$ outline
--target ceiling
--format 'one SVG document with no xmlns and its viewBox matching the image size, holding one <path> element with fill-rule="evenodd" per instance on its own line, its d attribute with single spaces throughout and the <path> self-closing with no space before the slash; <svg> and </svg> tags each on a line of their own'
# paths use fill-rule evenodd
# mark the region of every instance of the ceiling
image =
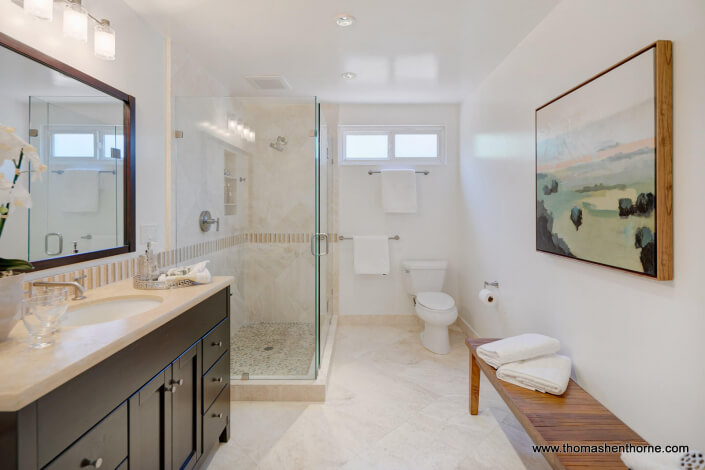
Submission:
<svg viewBox="0 0 705 470">
<path fill-rule="evenodd" d="M 184 50 L 201 64 L 235 96 L 269 95 L 288 96 L 316 95 L 323 101 L 395 103 L 457 102 L 482 81 L 559 1 L 552 0 L 258 0 L 245 2 L 240 0 L 124 0 L 158 29 L 172 38 L 172 48 Z M 245 75 L 283 75 L 292 86 L 290 91 L 265 91 L 256 89 L 245 79 Z M 335 24 L 335 16 L 345 13 L 355 16 L 358 22 L 344 29 Z M 341 78 L 342 72 L 354 72 L 358 77 L 352 81 Z"/>
</svg>

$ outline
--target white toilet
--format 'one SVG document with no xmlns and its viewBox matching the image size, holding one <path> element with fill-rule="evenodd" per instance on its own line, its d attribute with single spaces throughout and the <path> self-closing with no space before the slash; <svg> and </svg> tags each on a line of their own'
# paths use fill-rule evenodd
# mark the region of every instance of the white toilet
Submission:
<svg viewBox="0 0 705 470">
<path fill-rule="evenodd" d="M 448 354 L 450 350 L 448 327 L 457 320 L 458 312 L 454 300 L 450 295 L 441 292 L 447 269 L 447 260 L 407 260 L 402 263 L 403 277 L 407 291 L 414 297 L 416 312 L 425 323 L 425 327 L 421 335 L 422 344 L 431 351 L 438 354 Z"/>
</svg>

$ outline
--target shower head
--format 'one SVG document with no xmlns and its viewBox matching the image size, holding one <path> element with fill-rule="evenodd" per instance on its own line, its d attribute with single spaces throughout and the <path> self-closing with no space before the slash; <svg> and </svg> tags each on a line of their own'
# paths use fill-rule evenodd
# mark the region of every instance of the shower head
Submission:
<svg viewBox="0 0 705 470">
<path fill-rule="evenodd" d="M 270 147 L 280 152 L 282 152 L 287 144 L 288 143 L 287 138 L 282 136 L 278 136 L 276 140 L 276 141 L 270 143 Z"/>
</svg>

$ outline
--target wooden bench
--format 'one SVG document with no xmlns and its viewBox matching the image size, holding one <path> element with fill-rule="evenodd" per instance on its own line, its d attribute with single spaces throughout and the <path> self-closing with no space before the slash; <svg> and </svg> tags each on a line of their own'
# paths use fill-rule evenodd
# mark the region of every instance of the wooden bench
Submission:
<svg viewBox="0 0 705 470">
<path fill-rule="evenodd" d="M 593 446 L 607 443 L 611 445 L 623 444 L 646 445 L 646 441 L 614 415 L 572 380 L 561 397 L 530 390 L 497 379 L 495 369 L 476 355 L 476 348 L 495 339 L 483 338 L 471 339 L 467 338 L 466 344 L 470 352 L 470 414 L 478 415 L 480 380 L 480 370 L 484 373 L 536 445 L 554 445 L 561 446 L 565 443 L 574 446 L 588 445 Z M 588 468 L 611 469 L 627 469 L 617 453 L 589 453 L 543 452 L 544 456 L 554 469 L 584 469 Z"/>
</svg>

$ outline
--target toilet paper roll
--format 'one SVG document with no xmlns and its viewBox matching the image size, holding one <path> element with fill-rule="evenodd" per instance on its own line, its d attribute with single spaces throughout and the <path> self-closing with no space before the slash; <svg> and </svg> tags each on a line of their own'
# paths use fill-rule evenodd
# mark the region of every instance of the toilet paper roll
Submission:
<svg viewBox="0 0 705 470">
<path fill-rule="evenodd" d="M 479 292 L 478 296 L 480 300 L 483 304 L 489 305 L 494 303 L 496 300 L 496 294 L 488 289 L 483 289 Z"/>
</svg>

